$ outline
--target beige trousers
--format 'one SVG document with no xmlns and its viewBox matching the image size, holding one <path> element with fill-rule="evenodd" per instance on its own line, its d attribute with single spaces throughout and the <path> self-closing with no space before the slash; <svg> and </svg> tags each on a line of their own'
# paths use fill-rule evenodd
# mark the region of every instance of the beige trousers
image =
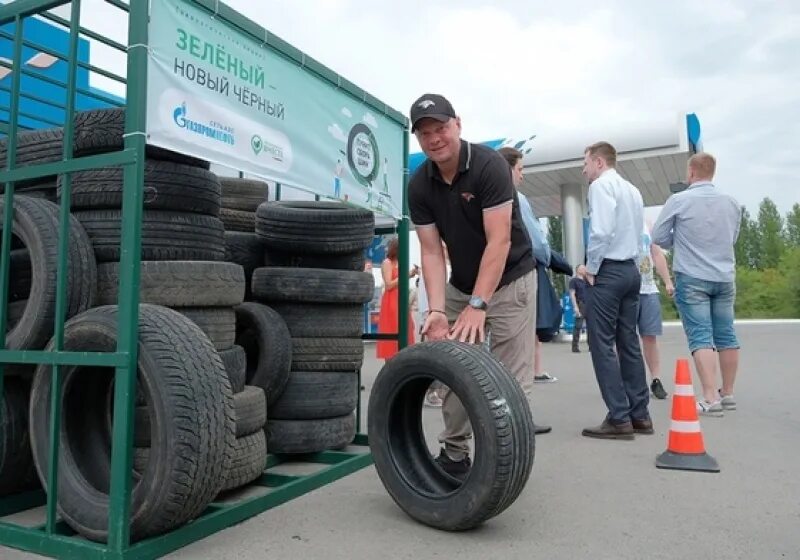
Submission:
<svg viewBox="0 0 800 560">
<path fill-rule="evenodd" d="M 527 395 L 533 387 L 533 359 L 535 340 L 536 308 L 536 271 L 532 271 L 495 292 L 488 306 L 486 318 L 486 329 L 492 353 L 514 376 Z M 470 451 L 468 441 L 471 437 L 472 431 L 466 411 L 456 395 L 449 389 L 444 397 L 442 410 L 445 427 L 439 438 L 450 458 L 456 461 L 462 460 Z M 449 323 L 453 324 L 466 306 L 471 296 L 460 291 L 448 283 L 446 287 L 446 311 Z"/>
</svg>

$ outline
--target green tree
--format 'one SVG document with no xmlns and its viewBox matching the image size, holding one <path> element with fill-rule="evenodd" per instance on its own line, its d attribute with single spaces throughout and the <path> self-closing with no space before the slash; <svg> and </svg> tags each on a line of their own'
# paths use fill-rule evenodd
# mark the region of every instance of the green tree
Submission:
<svg viewBox="0 0 800 560">
<path fill-rule="evenodd" d="M 795 203 L 792 208 L 787 214 L 786 219 L 786 241 L 789 246 L 792 247 L 800 248 L 800 203 Z"/>
<path fill-rule="evenodd" d="M 786 251 L 781 259 L 780 268 L 780 272 L 786 278 L 787 288 L 786 305 L 790 312 L 790 316 L 796 318 L 800 318 L 800 245 L 791 248 Z"/>
<path fill-rule="evenodd" d="M 758 218 L 759 250 L 758 268 L 761 269 L 773 268 L 777 267 L 785 248 L 785 240 L 783 236 L 783 219 L 774 203 L 770 198 L 766 197 L 762 201 L 759 207 Z"/>
<path fill-rule="evenodd" d="M 759 232 L 757 223 L 752 219 L 747 209 L 743 207 L 742 212 L 740 229 L 737 241 L 735 247 L 735 257 L 737 266 L 749 268 L 756 268 L 758 261 L 758 257 L 760 250 Z"/>
<path fill-rule="evenodd" d="M 563 220 L 561 216 L 552 216 L 548 218 L 548 229 L 547 236 L 551 249 L 563 254 Z"/>
</svg>

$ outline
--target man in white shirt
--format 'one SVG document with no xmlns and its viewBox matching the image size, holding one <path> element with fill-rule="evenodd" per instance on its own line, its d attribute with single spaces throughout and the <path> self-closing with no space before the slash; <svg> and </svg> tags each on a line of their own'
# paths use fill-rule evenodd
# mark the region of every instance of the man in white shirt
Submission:
<svg viewBox="0 0 800 560">
<path fill-rule="evenodd" d="M 599 142 L 586 148 L 583 173 L 590 182 L 588 196 L 590 211 L 590 230 L 587 251 L 587 281 L 589 285 L 587 307 L 588 332 L 594 369 L 601 393 L 609 412 L 600 426 L 583 429 L 583 436 L 604 439 L 633 439 L 635 433 L 652 434 L 654 430 L 648 410 L 649 393 L 637 330 L 641 278 L 638 266 L 639 250 L 644 223 L 643 197 L 634 186 L 616 172 L 616 150 L 608 142 Z"/>
</svg>

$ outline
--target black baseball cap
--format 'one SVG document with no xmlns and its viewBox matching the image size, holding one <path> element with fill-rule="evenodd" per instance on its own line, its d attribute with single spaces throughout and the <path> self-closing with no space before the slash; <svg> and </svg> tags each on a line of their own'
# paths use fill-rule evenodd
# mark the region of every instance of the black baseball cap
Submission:
<svg viewBox="0 0 800 560">
<path fill-rule="evenodd" d="M 449 101 L 444 96 L 436 94 L 424 94 L 413 103 L 410 110 L 410 119 L 412 124 L 411 131 L 414 132 L 419 121 L 424 118 L 432 118 L 441 122 L 446 122 L 452 118 L 456 118 L 456 113 Z"/>
</svg>

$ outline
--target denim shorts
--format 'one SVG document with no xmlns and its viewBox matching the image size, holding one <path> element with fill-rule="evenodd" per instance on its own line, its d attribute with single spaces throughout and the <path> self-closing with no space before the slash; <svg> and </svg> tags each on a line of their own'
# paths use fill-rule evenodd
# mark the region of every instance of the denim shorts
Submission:
<svg viewBox="0 0 800 560">
<path fill-rule="evenodd" d="M 735 282 L 719 282 L 696 279 L 683 273 L 676 272 L 676 283 L 675 302 L 681 317 L 690 352 L 702 349 L 714 349 L 718 350 L 735 349 L 740 347 L 734 328 L 734 306 L 736 291 Z"/>
<path fill-rule="evenodd" d="M 652 294 L 640 294 L 639 298 L 638 331 L 640 336 L 659 336 L 663 334 L 662 321 L 662 316 L 660 298 L 657 292 Z"/>
</svg>

